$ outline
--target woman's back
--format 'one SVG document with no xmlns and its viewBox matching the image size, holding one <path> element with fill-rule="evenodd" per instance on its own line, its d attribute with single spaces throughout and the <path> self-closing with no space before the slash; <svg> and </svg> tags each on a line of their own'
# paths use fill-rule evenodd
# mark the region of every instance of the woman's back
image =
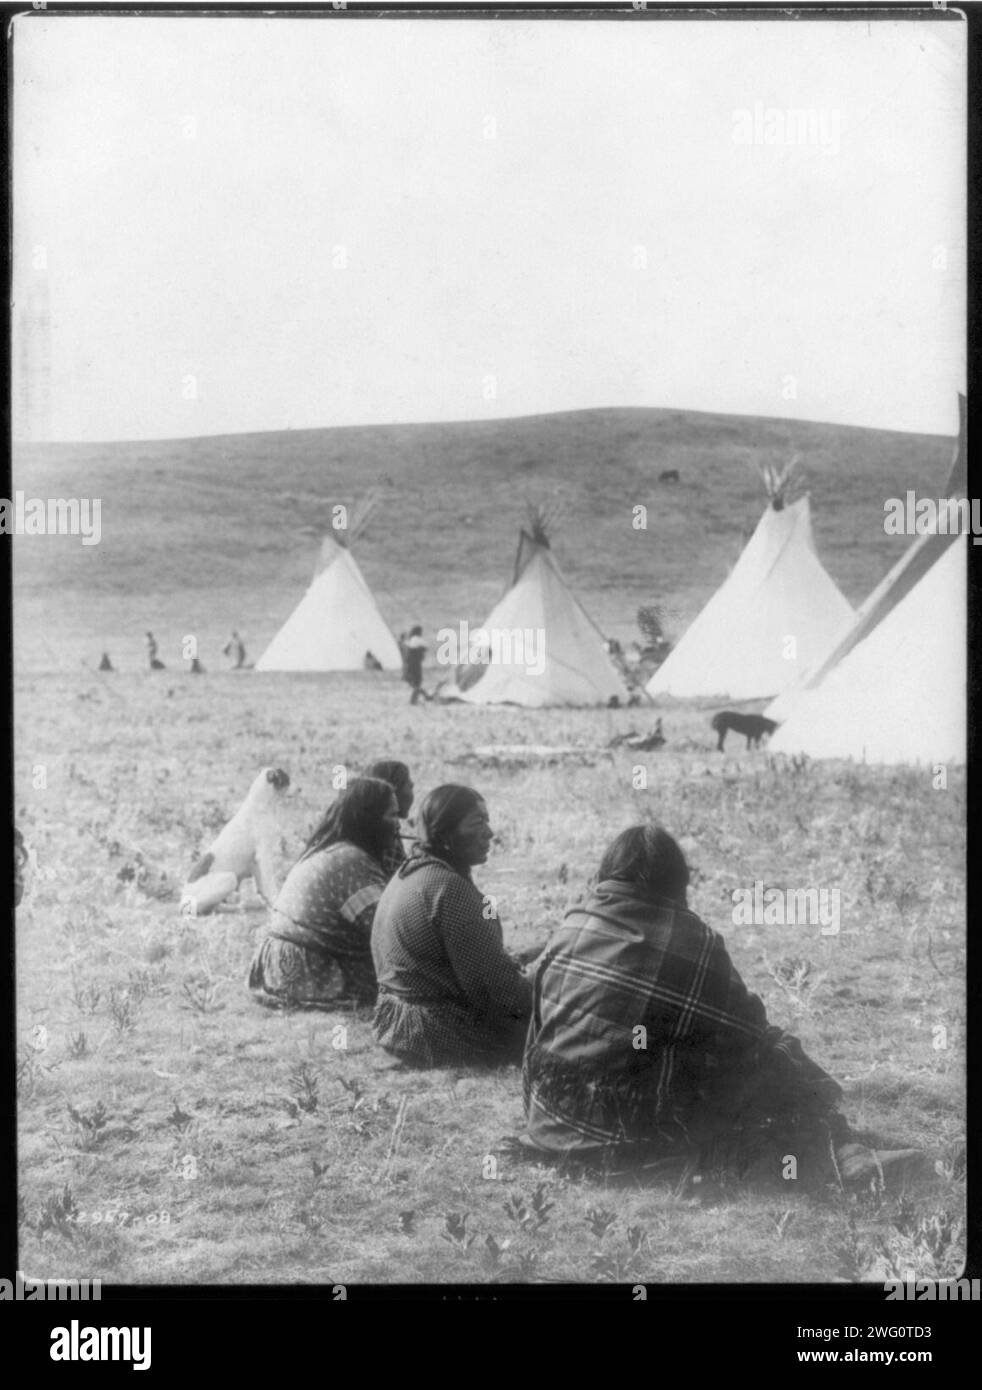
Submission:
<svg viewBox="0 0 982 1390">
<path fill-rule="evenodd" d="M 381 866 L 366 851 L 343 841 L 302 859 L 291 870 L 273 906 L 272 930 L 288 939 L 297 939 L 298 944 L 326 945 L 339 933 L 345 942 L 350 942 L 350 927 L 355 925 L 369 903 L 374 905 L 386 880 Z M 366 932 L 364 946 L 368 950 L 369 940 Z"/>
</svg>

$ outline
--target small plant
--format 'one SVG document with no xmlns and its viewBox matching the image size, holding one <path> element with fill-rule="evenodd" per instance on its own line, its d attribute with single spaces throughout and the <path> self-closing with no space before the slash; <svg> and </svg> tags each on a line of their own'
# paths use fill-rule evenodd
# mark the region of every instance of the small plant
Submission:
<svg viewBox="0 0 982 1390">
<path fill-rule="evenodd" d="M 625 1276 L 625 1261 L 618 1253 L 599 1250 L 592 1253 L 590 1263 L 591 1271 L 596 1278 L 606 1281 L 622 1282 Z"/>
<path fill-rule="evenodd" d="M 129 988 L 113 985 L 110 987 L 108 1000 L 111 1021 L 114 1028 L 120 1036 L 133 1030 L 135 1026 L 140 1004 L 131 994 Z"/>
<path fill-rule="evenodd" d="M 17 1061 L 16 1082 L 16 1089 L 18 1094 L 26 1099 L 33 1095 L 41 1078 L 41 1067 L 38 1061 L 36 1052 L 32 1049 L 24 1052 L 23 1056 Z"/>
<path fill-rule="evenodd" d="M 912 909 L 920 904 L 923 900 L 921 893 L 917 884 L 910 880 L 904 879 L 895 886 L 892 893 L 893 900 L 900 916 L 902 924 L 906 925 L 908 915 Z"/>
<path fill-rule="evenodd" d="M 445 1215 L 445 1228 L 440 1237 L 450 1244 L 465 1252 L 469 1249 L 476 1237 L 473 1233 L 468 1232 L 467 1225 L 470 1213 L 462 1213 L 452 1212 Z"/>
<path fill-rule="evenodd" d="M 75 1224 L 78 1213 L 78 1206 L 70 1185 L 66 1184 L 61 1193 L 48 1197 L 39 1210 L 34 1226 L 39 1236 L 48 1231 L 54 1231 L 63 1236 L 71 1237 L 75 1232 Z"/>
<path fill-rule="evenodd" d="M 96 985 L 83 985 L 78 979 L 73 979 L 72 986 L 74 1002 L 79 1011 L 90 1016 L 96 1013 L 102 998 L 102 989 Z"/>
<path fill-rule="evenodd" d="M 99 1101 L 87 1111 L 79 1111 L 69 1103 L 67 1109 L 75 1131 L 74 1136 L 76 1145 L 80 1150 L 89 1151 L 97 1147 L 104 1137 L 104 1131 L 109 1121 L 109 1115 L 102 1101 Z"/>
<path fill-rule="evenodd" d="M 602 1238 L 617 1219 L 615 1213 L 609 1210 L 600 1208 L 589 1208 L 586 1214 L 585 1221 L 592 1234 L 598 1238 Z"/>
<path fill-rule="evenodd" d="M 901 1202 L 893 1219 L 893 1232 L 879 1238 L 877 1249 L 886 1278 L 905 1279 L 907 1270 L 913 1269 L 920 1278 L 942 1279 L 951 1277 L 953 1270 L 960 1268 L 964 1254 L 964 1220 L 944 1209 L 918 1214 L 910 1202 Z"/>
<path fill-rule="evenodd" d="M 79 1032 L 70 1036 L 68 1046 L 69 1055 L 74 1059 L 80 1059 L 86 1056 L 88 1051 L 88 1042 L 86 1033 L 80 1030 Z"/>
<path fill-rule="evenodd" d="M 789 1208 L 773 1219 L 776 1227 L 779 1239 L 783 1239 L 787 1230 L 795 1218 L 795 1213 L 793 1209 Z"/>
<path fill-rule="evenodd" d="M 146 967 L 142 967 L 137 970 L 130 970 L 128 974 L 128 989 L 131 996 L 137 1004 L 141 1004 L 148 997 L 164 992 L 163 980 L 166 972 L 164 966 L 153 969 Z"/>
<path fill-rule="evenodd" d="M 775 964 L 765 961 L 770 975 L 786 995 L 793 1007 L 805 1011 L 811 1008 L 816 994 L 826 978 L 826 972 L 816 971 L 813 965 L 807 958 L 797 957 L 787 957 Z"/>
<path fill-rule="evenodd" d="M 861 1282 L 876 1264 L 876 1253 L 866 1238 L 858 1231 L 854 1214 L 850 1212 L 847 1218 L 846 1230 L 831 1249 L 841 1277 L 850 1282 Z"/>
<path fill-rule="evenodd" d="M 485 1236 L 484 1247 L 484 1259 L 493 1269 L 500 1264 L 502 1257 L 511 1245 L 511 1241 L 505 1240 L 499 1243 L 491 1233 Z"/>
<path fill-rule="evenodd" d="M 289 1078 L 290 1092 L 288 1098 L 298 1111 L 309 1114 L 316 1112 L 319 1102 L 319 1078 L 308 1062 L 302 1061 L 296 1068 Z"/>
<path fill-rule="evenodd" d="M 639 1226 L 628 1226 L 626 1233 L 626 1239 L 633 1255 L 637 1257 L 647 1252 L 649 1248 L 649 1236 L 647 1230 Z"/>
<path fill-rule="evenodd" d="M 167 1118 L 167 1123 L 171 1125 L 177 1132 L 182 1133 L 193 1123 L 193 1116 L 187 1112 L 182 1110 L 177 1100 L 175 1098 L 173 1111 Z"/>
<path fill-rule="evenodd" d="M 217 1002 L 221 984 L 206 975 L 196 975 L 186 978 L 183 983 L 184 1006 L 204 1015 L 225 1007 Z"/>
<path fill-rule="evenodd" d="M 338 1082 L 351 1097 L 350 1110 L 355 1111 L 362 1105 L 364 1097 L 364 1091 L 360 1083 L 357 1079 L 350 1081 L 343 1077 L 337 1077 Z"/>
<path fill-rule="evenodd" d="M 548 1189 L 546 1183 L 539 1183 L 531 1197 L 527 1199 L 520 1194 L 511 1194 L 503 1204 L 506 1215 L 524 1232 L 535 1234 L 546 1223 L 554 1204 L 548 1201 Z"/>
</svg>

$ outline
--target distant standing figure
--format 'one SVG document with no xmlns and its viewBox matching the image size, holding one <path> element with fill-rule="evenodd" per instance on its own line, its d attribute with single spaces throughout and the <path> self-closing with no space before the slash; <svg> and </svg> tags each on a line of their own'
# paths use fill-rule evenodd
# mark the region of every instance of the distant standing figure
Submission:
<svg viewBox="0 0 982 1390">
<path fill-rule="evenodd" d="M 415 625 L 410 628 L 408 639 L 402 644 L 403 678 L 411 687 L 410 703 L 415 704 L 421 698 L 429 699 L 422 686 L 422 670 L 427 648 L 422 635 L 422 626 Z"/>
<path fill-rule="evenodd" d="M 152 670 L 160 670 L 165 669 L 164 663 L 159 660 L 158 655 L 158 645 L 152 631 L 146 631 L 145 642 L 149 667 Z"/>
<path fill-rule="evenodd" d="M 101 660 L 98 669 L 101 671 L 114 671 L 108 652 L 103 652 Z"/>
<path fill-rule="evenodd" d="M 222 650 L 223 655 L 232 658 L 232 669 L 240 669 L 244 666 L 246 654 L 244 644 L 236 630 L 232 630 L 228 640 Z"/>
<path fill-rule="evenodd" d="M 374 654 L 369 650 L 367 650 L 363 660 L 363 665 L 365 670 L 374 671 L 380 671 L 383 669 L 382 664 Z"/>
</svg>

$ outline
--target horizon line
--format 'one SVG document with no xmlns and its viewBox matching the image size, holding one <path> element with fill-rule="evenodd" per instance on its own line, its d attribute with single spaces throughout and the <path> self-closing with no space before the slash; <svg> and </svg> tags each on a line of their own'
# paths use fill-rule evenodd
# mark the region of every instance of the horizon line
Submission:
<svg viewBox="0 0 982 1390">
<path fill-rule="evenodd" d="M 700 415 L 723 419 L 756 420 L 794 425 L 807 425 L 944 439 L 958 437 L 957 427 L 952 433 L 929 430 L 855 424 L 829 420 L 727 411 L 716 411 L 680 406 L 613 406 L 601 405 L 554 411 L 536 411 L 514 415 L 473 419 L 368 421 L 354 424 L 317 425 L 237 431 L 224 430 L 185 435 L 143 436 L 108 439 L 30 439 L 11 435 L 11 447 L 43 447 L 92 448 L 111 446 L 188 443 L 198 440 L 239 439 L 269 435 L 299 434 L 372 429 L 414 429 L 452 427 L 464 425 L 485 426 L 524 420 L 546 419 L 588 414 L 642 412 Z"/>
</svg>

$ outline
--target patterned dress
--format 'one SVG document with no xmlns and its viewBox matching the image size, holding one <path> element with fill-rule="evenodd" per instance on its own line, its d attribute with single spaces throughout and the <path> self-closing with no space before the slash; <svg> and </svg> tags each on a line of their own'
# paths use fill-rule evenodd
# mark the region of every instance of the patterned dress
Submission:
<svg viewBox="0 0 982 1390">
<path fill-rule="evenodd" d="M 520 1060 L 531 1004 L 530 984 L 518 964 L 503 949 L 501 924 L 472 881 L 438 858 L 418 853 L 409 858 L 390 882 L 379 903 L 372 932 L 372 951 L 379 982 L 379 997 L 372 1026 L 378 1043 L 391 1053 L 417 1067 L 499 1063 Z"/>
<path fill-rule="evenodd" d="M 270 935 L 262 942 L 250 969 L 249 987 L 260 1002 L 280 1007 L 331 1008 L 344 1001 L 373 1003 L 377 992 L 370 943 L 372 920 L 387 879 L 381 865 L 365 851 L 343 841 L 298 862 L 291 870 L 272 908 Z"/>
</svg>

